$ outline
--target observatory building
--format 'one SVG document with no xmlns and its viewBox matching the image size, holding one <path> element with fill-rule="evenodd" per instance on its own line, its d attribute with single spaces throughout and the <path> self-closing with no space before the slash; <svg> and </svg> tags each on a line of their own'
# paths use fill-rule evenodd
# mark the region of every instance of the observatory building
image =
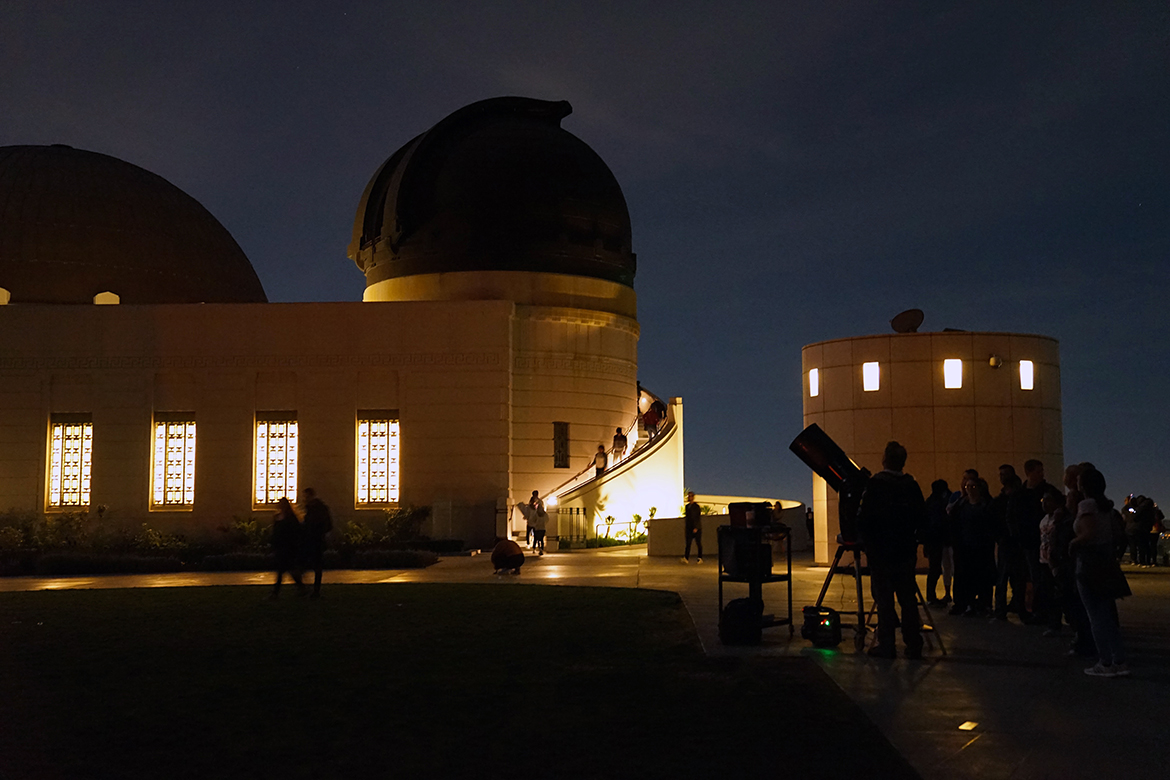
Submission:
<svg viewBox="0 0 1170 780">
<path fill-rule="evenodd" d="M 592 149 L 560 126 L 569 104 L 501 97 L 464 107 L 403 145 L 376 170 L 360 197 L 348 254 L 367 279 L 362 303 L 269 303 L 251 264 L 230 235 L 199 203 L 157 175 L 105 155 L 59 146 L 0 147 L 0 413 L 0 510 L 63 512 L 105 507 L 110 519 L 198 536 L 313 485 L 342 524 L 403 504 L 432 506 L 429 534 L 481 546 L 519 523 L 509 507 L 532 492 L 573 494 L 561 519 L 577 534 L 591 535 L 601 506 L 611 515 L 679 505 L 683 488 L 681 399 L 660 399 L 637 385 L 636 269 L 627 204 L 611 171 Z M 630 446 L 600 479 L 592 475 L 598 444 L 608 447 L 617 427 L 628 433 Z M 652 441 L 640 428 L 640 414 L 652 405 L 667 412 Z"/>
<path fill-rule="evenodd" d="M 986 332 L 915 332 L 922 315 L 918 313 L 911 323 L 894 321 L 905 332 L 831 340 L 805 346 L 802 351 L 804 426 L 816 423 L 859 465 L 877 473 L 887 441 L 898 440 L 909 452 L 906 469 L 928 494 L 933 480 L 944 479 L 954 491 L 965 468 L 976 468 L 995 487 L 998 466 L 1012 463 L 1022 477 L 1024 460 L 1035 458 L 1043 462 L 1050 476 L 1063 470 L 1060 371 L 1057 340 L 1039 335 Z M 812 476 L 816 561 L 831 561 L 838 527 L 837 496 L 820 476 Z"/>
</svg>

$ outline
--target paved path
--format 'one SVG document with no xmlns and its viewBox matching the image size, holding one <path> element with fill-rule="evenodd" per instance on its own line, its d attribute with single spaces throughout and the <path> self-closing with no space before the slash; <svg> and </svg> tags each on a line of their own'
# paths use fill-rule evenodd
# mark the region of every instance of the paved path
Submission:
<svg viewBox="0 0 1170 780">
<path fill-rule="evenodd" d="M 528 561 L 519 577 L 495 577 L 485 556 L 445 558 L 429 569 L 398 572 L 327 571 L 327 583 L 426 582 L 496 583 L 504 588 L 530 583 L 648 588 L 680 592 L 689 610 L 707 654 L 806 656 L 814 658 L 863 709 L 925 778 L 1014 778 L 1122 778 L 1132 780 L 1170 776 L 1170 569 L 1127 570 L 1135 596 L 1121 603 L 1123 628 L 1134 666 L 1133 678 L 1109 680 L 1086 677 L 1084 660 L 1064 657 L 1068 639 L 1042 638 L 1040 628 L 975 619 L 934 615 L 950 654 L 929 653 L 926 661 L 879 661 L 854 652 L 848 633 L 838 650 L 817 650 L 785 628 L 770 629 L 760 647 L 731 648 L 720 645 L 717 635 L 717 588 L 714 562 L 685 566 L 676 559 L 647 558 L 644 547 L 550 553 Z M 0 579 L 0 591 L 81 588 L 156 587 L 267 584 L 271 575 L 250 573 L 183 574 Z M 814 602 L 827 571 L 804 561 L 794 565 L 794 608 Z M 845 611 L 853 607 L 853 580 L 840 576 L 835 578 L 826 603 Z M 771 585 L 764 592 L 768 612 L 784 612 L 784 586 Z M 830 742 L 848 739 L 848 735 L 826 735 Z"/>
</svg>

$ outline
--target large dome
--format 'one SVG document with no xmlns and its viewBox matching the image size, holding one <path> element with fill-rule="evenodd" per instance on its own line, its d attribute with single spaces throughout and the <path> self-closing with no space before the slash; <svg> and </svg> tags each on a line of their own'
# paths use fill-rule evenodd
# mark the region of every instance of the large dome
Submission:
<svg viewBox="0 0 1170 780">
<path fill-rule="evenodd" d="M 368 285 L 397 277 L 459 271 L 535 271 L 597 278 L 632 287 L 635 271 L 629 215 L 619 184 L 605 163 L 588 145 L 560 127 L 560 121 L 571 112 L 570 104 L 515 97 L 503 97 L 477 102 L 455 112 L 399 149 L 381 166 L 367 185 L 358 207 L 348 254 L 366 274 Z"/>
<path fill-rule="evenodd" d="M 137 166 L 102 154 L 57 145 L 0 147 L 0 287 L 9 291 L 13 303 L 91 303 L 97 292 L 115 292 L 124 304 L 266 302 L 264 290 L 248 259 L 227 230 L 201 204 L 164 179 Z"/>
</svg>

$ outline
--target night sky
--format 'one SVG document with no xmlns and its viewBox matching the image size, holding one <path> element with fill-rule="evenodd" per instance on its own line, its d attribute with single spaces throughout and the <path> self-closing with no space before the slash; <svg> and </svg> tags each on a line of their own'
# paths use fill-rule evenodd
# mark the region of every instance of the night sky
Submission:
<svg viewBox="0 0 1170 780">
<path fill-rule="evenodd" d="M 1040 333 L 1060 340 L 1066 461 L 1092 460 L 1105 473 L 1115 500 L 1132 490 L 1170 503 L 1167 316 L 1170 269 L 1170 8 L 1166 2 L 1026 3 L 535 2 L 455 3 L 63 2 L 0 3 L 0 145 L 62 143 L 111 155 L 158 173 L 200 201 L 228 228 L 251 259 L 272 301 L 360 300 L 365 280 L 345 254 L 359 197 L 372 172 L 399 146 L 464 104 L 501 94 L 570 101 L 575 111 L 561 124 L 600 153 L 623 187 L 633 221 L 641 329 L 639 379 L 659 395 L 685 397 L 687 481 L 698 492 L 811 498 L 811 475 L 785 448 L 802 426 L 800 347 L 827 339 L 889 331 L 888 319 L 908 307 L 927 312 L 922 331 L 951 328 Z"/>
</svg>

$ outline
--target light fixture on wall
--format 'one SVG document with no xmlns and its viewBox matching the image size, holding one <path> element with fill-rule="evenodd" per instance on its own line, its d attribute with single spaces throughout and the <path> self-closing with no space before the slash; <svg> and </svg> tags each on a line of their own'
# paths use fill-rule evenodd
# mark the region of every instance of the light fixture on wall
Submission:
<svg viewBox="0 0 1170 780">
<path fill-rule="evenodd" d="M 998 369 L 1002 366 L 1003 362 L 1002 358 L 997 355 L 993 354 L 989 356 L 989 366 L 994 369 Z"/>
</svg>

